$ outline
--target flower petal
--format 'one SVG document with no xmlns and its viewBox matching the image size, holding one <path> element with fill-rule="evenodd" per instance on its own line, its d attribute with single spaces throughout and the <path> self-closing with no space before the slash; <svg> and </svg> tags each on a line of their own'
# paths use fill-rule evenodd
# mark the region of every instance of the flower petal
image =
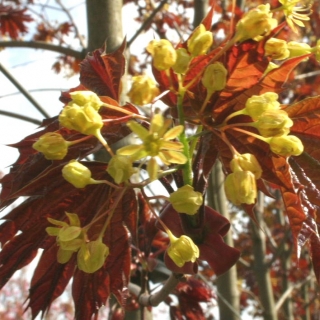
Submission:
<svg viewBox="0 0 320 320">
<path fill-rule="evenodd" d="M 143 140 L 149 135 L 149 131 L 141 125 L 135 121 L 128 121 L 127 125 L 131 130 L 133 132 L 142 140 Z"/>
<path fill-rule="evenodd" d="M 185 127 L 181 125 L 177 125 L 179 126 L 176 126 L 172 128 L 165 133 L 163 137 L 166 140 L 171 140 L 176 138 L 183 132 L 184 128 Z"/>
<path fill-rule="evenodd" d="M 166 158 L 167 162 L 178 164 L 185 164 L 188 160 L 186 156 L 180 152 L 170 150 L 168 151 L 161 151 L 160 153 Z"/>
</svg>

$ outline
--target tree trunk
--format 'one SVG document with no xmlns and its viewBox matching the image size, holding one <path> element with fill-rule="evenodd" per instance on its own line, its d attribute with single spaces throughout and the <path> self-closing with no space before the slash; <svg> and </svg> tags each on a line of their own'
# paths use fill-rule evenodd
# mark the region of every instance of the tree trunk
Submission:
<svg viewBox="0 0 320 320">
<path fill-rule="evenodd" d="M 196 28 L 201 22 L 206 15 L 207 14 L 208 6 L 208 0 L 194 0 L 194 14 L 193 27 Z"/>
<path fill-rule="evenodd" d="M 264 320 L 278 320 L 277 314 L 275 309 L 275 305 L 270 276 L 269 269 L 266 262 L 266 238 L 265 234 L 261 228 L 263 218 L 262 218 L 264 206 L 264 197 L 262 193 L 259 193 L 258 197 L 258 201 L 255 207 L 254 211 L 258 225 L 256 225 L 254 221 L 251 220 L 252 238 L 253 244 L 254 266 L 253 268 L 258 285 L 259 291 L 259 295 L 261 303 L 263 307 L 263 316 Z"/>
<path fill-rule="evenodd" d="M 288 290 L 290 283 L 288 276 L 289 271 L 291 266 L 291 249 L 286 240 L 283 247 L 283 253 L 280 258 L 281 262 L 281 266 L 283 275 L 282 278 L 282 292 L 286 292 Z M 282 307 L 286 320 L 294 320 L 292 300 L 289 296 L 285 301 Z M 284 231 L 286 227 L 286 223 L 284 214 L 283 210 L 279 208 L 276 212 L 279 223 L 282 224 Z M 276 199 L 277 201 L 281 201 L 281 194 L 279 190 L 276 190 Z M 283 236 L 286 237 L 286 235 Z"/>
<path fill-rule="evenodd" d="M 118 48 L 121 44 L 123 40 L 122 27 L 122 12 L 123 0 L 86 0 L 87 17 L 88 33 L 88 53 L 96 49 L 101 48 L 106 42 L 106 51 L 111 52 Z"/>
<path fill-rule="evenodd" d="M 237 274 L 236 267 L 234 266 L 224 274 L 218 277 L 216 282 L 218 293 L 218 300 L 220 319 L 237 320 L 241 319 L 240 315 L 239 294 L 237 287 Z M 230 216 L 227 207 L 227 201 L 223 187 L 224 179 L 224 175 L 222 171 L 220 162 L 216 162 L 211 174 L 208 187 L 207 194 L 208 205 L 220 213 L 229 220 Z M 231 229 L 227 234 L 224 239 L 229 246 L 234 246 Z"/>
</svg>

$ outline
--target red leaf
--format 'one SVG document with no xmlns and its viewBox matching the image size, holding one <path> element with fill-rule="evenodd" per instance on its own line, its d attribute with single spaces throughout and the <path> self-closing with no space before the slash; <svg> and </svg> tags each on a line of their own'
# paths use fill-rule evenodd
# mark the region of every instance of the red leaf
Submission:
<svg viewBox="0 0 320 320">
<path fill-rule="evenodd" d="M 108 96 L 118 102 L 121 89 L 121 78 L 124 74 L 125 60 L 123 53 L 126 44 L 124 40 L 122 45 L 114 52 L 106 55 L 104 48 L 96 50 L 91 54 L 88 54 L 81 64 L 80 81 L 84 86 L 95 93 L 100 96 Z"/>
<path fill-rule="evenodd" d="M 25 22 L 29 22 L 33 21 L 30 15 L 24 14 L 28 9 L 22 9 L 14 8 L 13 6 L 0 4 L 0 31 L 2 35 L 9 35 L 13 39 L 18 39 L 20 35 L 27 33 L 28 29 Z"/>
<path fill-rule="evenodd" d="M 58 263 L 56 258 L 58 249 L 55 239 L 53 239 L 51 247 L 43 252 L 34 273 L 32 280 L 28 299 L 29 299 L 28 307 L 30 307 L 32 311 L 32 316 L 35 318 L 41 311 L 43 315 L 48 311 L 53 300 L 55 299 L 63 293 L 74 272 L 74 257 L 66 264 L 62 264 Z"/>
</svg>

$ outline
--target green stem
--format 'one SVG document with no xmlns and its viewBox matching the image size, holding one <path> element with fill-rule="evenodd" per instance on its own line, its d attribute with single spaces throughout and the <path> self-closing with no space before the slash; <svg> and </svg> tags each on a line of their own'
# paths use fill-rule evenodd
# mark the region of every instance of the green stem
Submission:
<svg viewBox="0 0 320 320">
<path fill-rule="evenodd" d="M 192 163 L 190 155 L 190 150 L 188 140 L 185 134 L 185 130 L 180 134 L 179 139 L 183 146 L 183 153 L 187 158 L 188 159 L 186 163 L 182 166 L 183 180 L 185 185 L 190 185 L 191 187 L 193 183 L 192 164 Z M 177 105 L 179 120 L 179 124 L 185 126 L 185 121 L 183 107 L 183 100 L 185 92 L 186 92 L 185 89 L 180 87 L 180 88 L 177 101 Z"/>
</svg>

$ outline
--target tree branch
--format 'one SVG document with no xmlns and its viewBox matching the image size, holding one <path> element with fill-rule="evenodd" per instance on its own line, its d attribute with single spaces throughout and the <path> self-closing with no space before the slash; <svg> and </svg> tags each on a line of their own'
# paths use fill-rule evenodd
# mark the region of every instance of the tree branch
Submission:
<svg viewBox="0 0 320 320">
<path fill-rule="evenodd" d="M 41 106 L 29 93 L 11 74 L 4 66 L 0 64 L 0 72 L 2 72 L 14 86 L 18 89 L 33 106 L 46 118 L 49 118 L 50 116 Z"/>
<path fill-rule="evenodd" d="M 85 58 L 85 52 L 84 50 L 80 51 L 58 45 L 56 45 L 40 41 L 22 41 L 13 40 L 9 41 L 0 41 L 0 48 L 11 47 L 11 48 L 16 47 L 20 48 L 41 49 L 55 52 L 70 56 L 80 60 L 84 58 Z"/>
<path fill-rule="evenodd" d="M 14 118 L 25 121 L 39 125 L 41 124 L 41 121 L 40 121 L 36 119 L 19 114 L 14 113 L 0 110 L 0 114 L 6 116 Z"/>
<path fill-rule="evenodd" d="M 147 19 L 143 22 L 141 26 L 136 32 L 133 36 L 127 43 L 127 47 L 130 47 L 135 40 L 138 36 L 152 21 L 155 16 L 162 8 L 168 1 L 169 0 L 162 0 L 158 7 L 156 7 Z"/>
<path fill-rule="evenodd" d="M 61 1 L 62 0 L 56 0 L 57 5 L 58 4 L 68 17 L 70 21 L 73 25 L 75 32 L 76 36 L 79 40 L 82 47 L 85 48 L 86 48 L 86 44 L 85 43 L 82 35 L 81 35 L 77 26 L 73 19 L 73 18 L 70 12 L 64 5 Z"/>
<path fill-rule="evenodd" d="M 172 291 L 181 280 L 184 276 L 183 274 L 178 274 L 172 273 L 159 291 L 154 294 L 150 294 L 150 295 L 145 293 L 140 295 L 141 288 L 137 285 L 130 283 L 129 286 L 129 291 L 136 296 L 139 297 L 139 304 L 146 307 L 151 306 L 157 306 L 166 299 L 166 298 Z"/>
</svg>

